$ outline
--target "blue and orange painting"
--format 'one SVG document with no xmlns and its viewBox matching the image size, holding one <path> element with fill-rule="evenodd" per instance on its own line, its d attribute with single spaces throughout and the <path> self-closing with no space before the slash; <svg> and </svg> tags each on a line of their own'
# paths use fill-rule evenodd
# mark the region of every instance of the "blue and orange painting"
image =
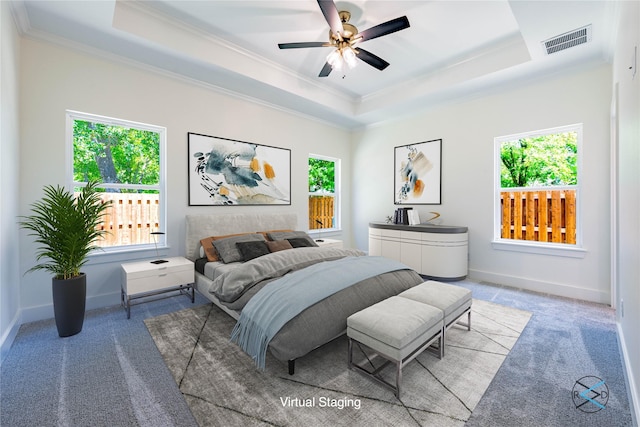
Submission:
<svg viewBox="0 0 640 427">
<path fill-rule="evenodd" d="M 434 140 L 415 144 L 395 147 L 396 176 L 395 183 L 395 204 L 440 204 L 440 197 L 441 185 L 440 180 L 441 170 L 440 166 L 441 160 L 441 140 Z"/>
<path fill-rule="evenodd" d="M 290 150 L 240 141 L 204 135 L 189 133 L 190 172 L 189 177 L 189 205 L 291 205 L 290 190 Z"/>
</svg>

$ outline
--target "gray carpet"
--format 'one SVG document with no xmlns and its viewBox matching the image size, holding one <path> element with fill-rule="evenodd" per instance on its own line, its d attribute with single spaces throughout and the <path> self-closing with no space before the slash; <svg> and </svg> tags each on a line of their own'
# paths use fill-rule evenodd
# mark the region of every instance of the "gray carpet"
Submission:
<svg viewBox="0 0 640 427">
<path fill-rule="evenodd" d="M 62 339 L 58 337 L 53 319 L 23 325 L 0 369 L 0 426 L 196 426 L 196 422 L 183 397 L 144 324 L 144 319 L 194 306 L 184 297 L 175 297 L 135 306 L 129 321 L 120 306 L 87 312 L 84 329 L 78 336 Z M 455 283 L 472 290 L 474 298 L 534 312 L 529 322 L 468 420 L 467 426 L 634 426 L 630 412 L 613 311 L 606 306 L 505 288 L 499 286 L 462 281 Z M 575 380 L 587 375 L 594 375 L 606 380 L 611 395 L 605 409 L 595 413 L 585 413 L 576 408 L 570 396 Z M 155 421 L 153 412 L 146 409 L 161 407 L 166 425 Z M 205 304 L 207 300 L 197 295 L 195 304 Z M 371 425 L 385 424 L 382 420 Z M 370 387 L 380 388 L 371 382 Z"/>
<path fill-rule="evenodd" d="M 609 306 L 530 292 L 525 292 L 511 288 L 464 281 L 456 283 L 471 290 L 474 297 L 513 307 L 530 310 L 534 313 L 530 321 L 467 423 L 467 426 L 513 426 L 516 419 L 519 426 L 636 426 L 631 414 L 615 323 L 615 312 Z M 585 376 L 595 376 L 605 381 L 609 394 L 605 408 L 595 412 L 596 408 L 591 403 L 577 408 L 572 396 L 576 381 Z M 578 398 L 578 404 L 585 403 Z"/>
<path fill-rule="evenodd" d="M 131 319 L 127 320 L 125 311 L 119 306 L 87 312 L 82 332 L 72 337 L 59 338 L 53 319 L 22 325 L 9 353 L 0 367 L 0 425 L 9 427 L 60 426 L 146 426 L 150 427 L 171 426 L 198 426 L 147 331 L 142 319 L 193 306 L 187 297 L 177 296 L 132 307 Z M 198 297 L 196 305 L 204 303 L 204 298 Z"/>
<path fill-rule="evenodd" d="M 298 360 L 295 375 L 288 375 L 285 363 L 268 356 L 266 372 L 257 370 L 252 360 L 229 340 L 235 321 L 215 306 L 202 306 L 156 317 L 145 322 L 199 425 L 204 426 L 261 424 L 270 425 L 304 426 L 327 425 L 362 426 L 374 424 L 460 426 L 467 420 L 529 320 L 531 313 L 483 301 L 474 301 L 472 308 L 472 331 L 456 326 L 449 330 L 445 358 L 441 360 L 426 352 L 403 369 L 403 393 L 399 401 L 389 389 L 354 371 L 349 371 L 346 366 L 347 342 L 344 336 Z M 383 373 L 393 382 L 395 371 L 392 364 Z"/>
</svg>

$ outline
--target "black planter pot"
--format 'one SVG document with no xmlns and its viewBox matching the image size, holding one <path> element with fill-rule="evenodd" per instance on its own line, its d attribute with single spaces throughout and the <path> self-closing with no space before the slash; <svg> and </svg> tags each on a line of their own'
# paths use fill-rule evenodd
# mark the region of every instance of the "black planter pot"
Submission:
<svg viewBox="0 0 640 427">
<path fill-rule="evenodd" d="M 82 272 L 81 275 L 71 279 L 59 279 L 53 278 L 52 283 L 54 312 L 57 329 L 60 337 L 66 337 L 74 335 L 80 332 L 83 326 L 85 312 L 86 292 L 86 275 Z"/>
</svg>

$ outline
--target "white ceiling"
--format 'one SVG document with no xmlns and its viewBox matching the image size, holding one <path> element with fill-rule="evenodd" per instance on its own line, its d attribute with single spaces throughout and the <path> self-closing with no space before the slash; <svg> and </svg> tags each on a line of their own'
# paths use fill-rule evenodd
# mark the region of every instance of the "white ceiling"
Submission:
<svg viewBox="0 0 640 427">
<path fill-rule="evenodd" d="M 325 78 L 317 77 L 331 48 L 319 48 L 279 50 L 278 43 L 315 41 L 328 42 L 328 26 L 315 0 L 266 1 L 197 1 L 175 0 L 139 1 L 48 1 L 14 0 L 11 5 L 23 34 L 84 48 L 90 47 L 289 110 L 327 121 L 346 128 L 354 128 L 410 114 L 439 105 L 482 95 L 529 80 L 610 61 L 615 34 L 614 21 L 616 3 L 609 1 L 380 1 L 372 0 L 336 1 L 337 9 L 351 12 L 351 23 L 361 31 L 385 21 L 406 15 L 411 28 L 361 43 L 362 47 L 392 64 L 382 72 L 361 61 L 344 75 L 335 71 Z M 541 41 L 589 24 L 593 27 L 591 42 L 550 55 L 545 55 Z"/>
</svg>

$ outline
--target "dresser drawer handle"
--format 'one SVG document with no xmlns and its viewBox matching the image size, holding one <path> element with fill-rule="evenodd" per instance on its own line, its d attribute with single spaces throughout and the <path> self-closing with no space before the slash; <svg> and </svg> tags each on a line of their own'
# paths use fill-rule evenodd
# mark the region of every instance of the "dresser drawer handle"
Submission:
<svg viewBox="0 0 640 427">
<path fill-rule="evenodd" d="M 165 274 L 159 274 L 158 278 L 159 277 L 162 277 L 167 276 L 167 273 L 163 273 Z"/>
</svg>

